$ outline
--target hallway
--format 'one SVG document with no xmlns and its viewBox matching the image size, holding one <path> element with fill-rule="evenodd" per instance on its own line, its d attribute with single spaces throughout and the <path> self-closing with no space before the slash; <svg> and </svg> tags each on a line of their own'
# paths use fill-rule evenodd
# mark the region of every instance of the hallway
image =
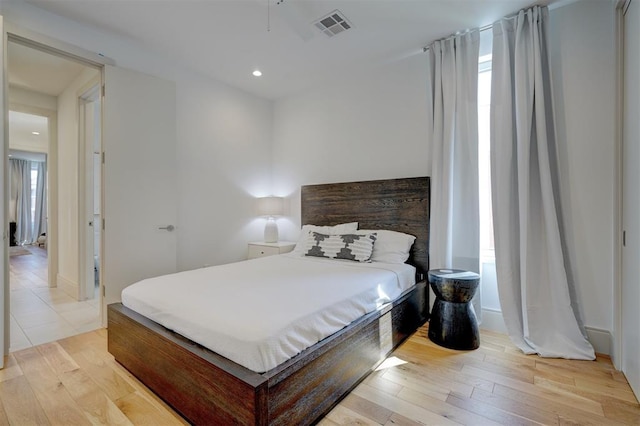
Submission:
<svg viewBox="0 0 640 426">
<path fill-rule="evenodd" d="M 25 246 L 23 247 L 11 247 L 10 260 L 11 307 L 10 314 L 10 352 L 15 351 L 100 328 L 99 311 L 99 298 L 78 302 L 58 288 L 49 288 L 47 284 L 47 257 L 46 249 L 35 246 Z"/>
</svg>

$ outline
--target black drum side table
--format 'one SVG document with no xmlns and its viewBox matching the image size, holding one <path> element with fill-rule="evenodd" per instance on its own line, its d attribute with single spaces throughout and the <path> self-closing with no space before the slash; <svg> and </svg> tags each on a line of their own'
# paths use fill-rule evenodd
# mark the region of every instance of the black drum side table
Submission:
<svg viewBox="0 0 640 426">
<path fill-rule="evenodd" d="M 480 344 L 479 330 L 476 315 L 471 301 L 479 284 L 480 276 L 472 272 L 454 269 L 433 269 L 428 272 L 428 280 L 436 296 L 430 317 L 428 335 L 430 340 L 443 347 L 460 350 L 468 350 L 477 349 Z"/>
</svg>

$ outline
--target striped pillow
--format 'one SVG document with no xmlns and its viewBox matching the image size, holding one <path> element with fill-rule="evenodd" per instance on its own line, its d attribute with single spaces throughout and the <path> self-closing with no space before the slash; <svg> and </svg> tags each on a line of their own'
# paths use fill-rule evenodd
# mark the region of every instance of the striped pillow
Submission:
<svg viewBox="0 0 640 426">
<path fill-rule="evenodd" d="M 305 256 L 309 256 L 349 260 L 361 262 L 370 262 L 374 244 L 376 240 L 376 233 L 360 235 L 355 234 L 333 235 L 328 235 L 315 232 L 310 232 L 306 242 L 305 251 Z"/>
</svg>

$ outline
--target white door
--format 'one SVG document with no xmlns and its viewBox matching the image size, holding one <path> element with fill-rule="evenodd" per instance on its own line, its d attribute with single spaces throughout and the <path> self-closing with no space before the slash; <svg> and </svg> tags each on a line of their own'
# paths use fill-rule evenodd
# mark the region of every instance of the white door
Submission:
<svg viewBox="0 0 640 426">
<path fill-rule="evenodd" d="M 177 267 L 176 247 L 177 242 L 175 226 L 177 218 L 176 129 L 176 106 L 175 83 L 137 72 L 107 65 L 104 69 L 105 89 L 103 115 L 103 147 L 105 158 L 103 166 L 103 209 L 105 225 L 103 233 L 103 252 L 101 280 L 104 284 L 103 320 L 106 324 L 106 305 L 120 301 L 121 291 L 130 284 L 145 278 L 175 272 Z"/>
<path fill-rule="evenodd" d="M 640 398 L 640 249 L 640 120 L 640 77 L 640 1 L 632 0 L 628 8 L 624 20 L 625 31 L 624 36 L 624 76 L 623 151 L 623 225 L 624 235 L 623 240 L 622 307 L 622 369 L 637 397 Z"/>
<path fill-rule="evenodd" d="M 8 152 L 7 142 L 5 136 L 7 132 L 5 118 L 0 120 L 0 154 L 3 158 L 0 162 L 0 195 L 2 200 L 4 200 L 0 209 L 0 221 L 3 231 L 3 240 L 0 246 L 0 275 L 2 278 L 3 284 L 0 290 L 0 368 L 4 368 L 4 355 L 8 354 L 9 346 L 9 329 L 10 325 L 9 314 L 10 291 L 9 280 L 8 247 L 8 238 L 9 232 L 7 219 L 8 205 L 8 176 L 7 172 Z M 5 117 L 6 91 L 4 74 L 5 66 L 4 62 L 7 37 L 4 32 L 3 18 L 0 14 L 0 31 L 3 41 L 0 41 L 0 118 Z"/>
</svg>

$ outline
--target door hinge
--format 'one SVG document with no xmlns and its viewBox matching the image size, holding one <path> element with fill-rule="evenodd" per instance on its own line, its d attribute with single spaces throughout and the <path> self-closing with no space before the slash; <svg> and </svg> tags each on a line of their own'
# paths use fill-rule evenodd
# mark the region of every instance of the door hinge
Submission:
<svg viewBox="0 0 640 426">
<path fill-rule="evenodd" d="M 102 229 L 104 232 L 105 228 L 105 220 L 103 217 L 102 222 Z"/>
<path fill-rule="evenodd" d="M 106 297 L 106 290 L 104 285 L 102 285 L 102 294 L 103 298 Z"/>
<path fill-rule="evenodd" d="M 103 150 L 101 157 L 102 164 L 105 164 L 105 153 Z"/>
<path fill-rule="evenodd" d="M 623 231 L 622 239 L 623 247 L 626 247 L 626 231 Z"/>
<path fill-rule="evenodd" d="M 102 88 L 102 95 L 104 98 L 105 94 L 105 86 L 103 83 Z"/>
</svg>

